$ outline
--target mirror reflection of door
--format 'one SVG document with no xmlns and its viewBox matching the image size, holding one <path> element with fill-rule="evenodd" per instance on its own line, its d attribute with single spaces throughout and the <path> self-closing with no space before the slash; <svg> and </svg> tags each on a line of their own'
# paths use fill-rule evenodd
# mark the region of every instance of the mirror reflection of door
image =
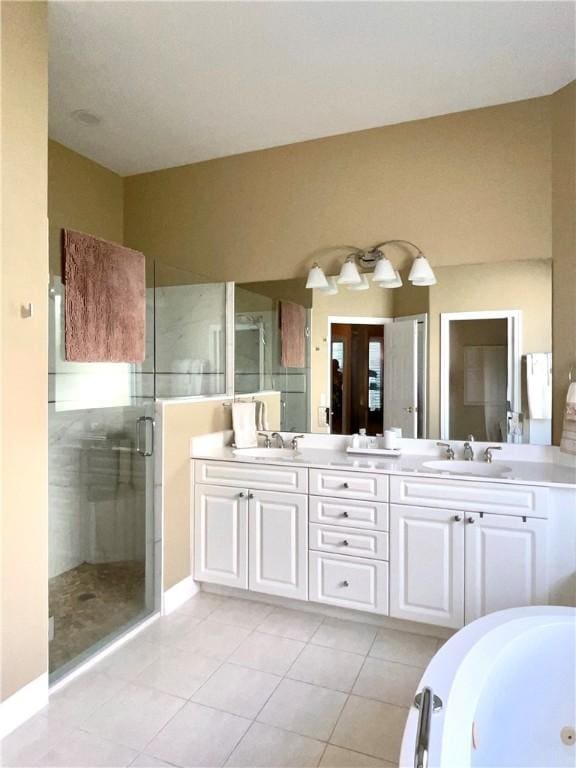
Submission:
<svg viewBox="0 0 576 768">
<path fill-rule="evenodd" d="M 331 325 L 331 403 L 330 408 L 331 432 L 335 434 L 345 434 L 356 433 L 364 427 L 370 435 L 382 432 L 383 414 L 383 365 L 384 331 L 383 325 L 375 325 L 344 323 L 337 323 Z"/>
</svg>

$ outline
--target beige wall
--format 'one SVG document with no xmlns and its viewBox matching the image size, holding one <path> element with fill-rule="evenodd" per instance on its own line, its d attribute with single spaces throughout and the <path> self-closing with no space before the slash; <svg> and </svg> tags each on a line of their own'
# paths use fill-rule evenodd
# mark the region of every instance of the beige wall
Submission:
<svg viewBox="0 0 576 768">
<path fill-rule="evenodd" d="M 190 451 L 190 438 L 202 434 L 231 429 L 231 410 L 223 406 L 223 402 L 230 399 L 223 399 L 200 402 L 165 402 L 163 409 L 163 428 L 164 484 L 163 488 L 164 522 L 163 540 L 164 554 L 164 590 L 168 589 L 191 574 L 191 544 Z M 268 420 L 270 429 L 278 429 L 280 424 L 280 397 L 278 393 L 258 396 L 267 403 Z"/>
<path fill-rule="evenodd" d="M 51 271 L 60 275 L 60 264 L 61 247 L 60 236 L 62 228 L 69 228 L 78 230 L 120 243 L 124 241 L 124 183 L 122 177 L 52 140 L 48 144 L 48 212 L 50 227 L 50 261 Z"/>
<path fill-rule="evenodd" d="M 522 330 L 521 353 L 534 352 L 550 352 L 552 343 L 551 314 L 551 260 L 541 261 L 471 265 L 456 267 L 441 267 L 436 271 L 438 283 L 429 289 L 429 352 L 428 415 L 429 437 L 439 437 L 440 401 L 440 317 L 442 313 L 469 311 L 500 310 L 522 310 Z"/>
<path fill-rule="evenodd" d="M 304 275 L 315 258 L 330 272 L 336 272 L 333 247 L 348 244 L 368 245 L 386 238 L 404 237 L 419 243 L 435 265 L 550 258 L 551 209 L 550 204 L 550 131 L 549 98 L 540 98 L 219 159 L 126 178 L 125 243 L 174 264 L 208 273 L 215 280 L 273 280 Z"/>
<path fill-rule="evenodd" d="M 554 335 L 553 356 L 554 407 L 553 412 L 553 441 L 556 445 L 560 441 L 562 417 L 570 367 L 576 372 L 576 80 L 551 97 L 552 127 L 552 250 L 554 262 L 553 277 L 553 331 Z"/>
<path fill-rule="evenodd" d="M 5 698 L 46 672 L 48 643 L 47 494 L 47 297 L 48 268 L 47 229 L 47 5 L 43 2 L 1 2 L 1 189 L 2 193 L 1 302 L 2 381 L 1 404 L 2 443 L 1 472 L 0 586 L 1 699 Z M 32 319 L 21 319 L 20 306 L 29 302 L 34 305 Z"/>
</svg>

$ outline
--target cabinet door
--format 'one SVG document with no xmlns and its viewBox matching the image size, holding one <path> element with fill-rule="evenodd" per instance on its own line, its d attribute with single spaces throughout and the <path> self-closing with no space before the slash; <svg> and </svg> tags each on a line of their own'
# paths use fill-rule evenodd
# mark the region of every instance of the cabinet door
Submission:
<svg viewBox="0 0 576 768">
<path fill-rule="evenodd" d="M 307 557 L 308 542 L 307 519 L 307 499 L 306 495 L 274 492 L 254 491 L 250 493 L 249 510 L 249 590 L 308 600 Z"/>
<path fill-rule="evenodd" d="M 548 591 L 546 567 L 546 521 L 537 519 L 506 516 L 502 515 L 486 514 L 482 517 L 477 513 L 466 514 L 466 623 L 489 613 L 504 609 L 548 602 Z"/>
<path fill-rule="evenodd" d="M 199 484 L 195 486 L 194 523 L 195 538 L 194 547 L 195 556 L 194 575 L 196 580 L 232 586 L 246 589 L 248 585 L 247 555 L 248 551 L 248 493 L 245 489 L 204 485 Z"/>
<path fill-rule="evenodd" d="M 390 516 L 390 616 L 455 628 L 463 627 L 464 617 L 464 516 L 460 513 L 435 509 L 395 505 L 391 505 Z"/>
</svg>

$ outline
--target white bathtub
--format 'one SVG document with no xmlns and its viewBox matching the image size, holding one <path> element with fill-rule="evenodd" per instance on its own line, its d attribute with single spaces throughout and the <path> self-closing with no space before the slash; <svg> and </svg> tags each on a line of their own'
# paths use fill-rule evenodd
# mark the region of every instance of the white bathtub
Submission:
<svg viewBox="0 0 576 768">
<path fill-rule="evenodd" d="M 576 608 L 547 606 L 512 609 L 491 614 L 470 624 L 448 640 L 431 661 L 420 682 L 418 690 L 428 687 L 442 700 L 442 708 L 431 715 L 429 747 L 429 767 L 434 768 L 465 768 L 469 766 L 560 768 L 576 767 L 576 742 L 566 743 L 571 733 L 562 729 L 576 727 Z M 414 768 L 418 712 L 413 706 L 409 713 L 402 742 L 400 768 Z M 472 743 L 473 723 L 476 747 Z"/>
</svg>

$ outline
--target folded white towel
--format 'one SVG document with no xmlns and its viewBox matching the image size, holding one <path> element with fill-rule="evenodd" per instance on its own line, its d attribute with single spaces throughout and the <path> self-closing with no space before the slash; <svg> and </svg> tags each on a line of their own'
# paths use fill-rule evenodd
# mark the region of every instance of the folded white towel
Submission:
<svg viewBox="0 0 576 768">
<path fill-rule="evenodd" d="M 551 353 L 528 353 L 526 357 L 526 368 L 528 409 L 530 419 L 552 419 L 552 377 L 551 373 L 552 365 Z"/>
<path fill-rule="evenodd" d="M 576 455 L 576 382 L 572 382 L 569 386 L 566 401 L 564 416 L 563 430 L 561 439 L 560 450 L 565 453 Z"/>
<path fill-rule="evenodd" d="M 234 434 L 234 443 L 237 448 L 248 448 L 257 446 L 256 411 L 256 402 L 234 402 L 232 406 L 232 418 Z"/>
</svg>

